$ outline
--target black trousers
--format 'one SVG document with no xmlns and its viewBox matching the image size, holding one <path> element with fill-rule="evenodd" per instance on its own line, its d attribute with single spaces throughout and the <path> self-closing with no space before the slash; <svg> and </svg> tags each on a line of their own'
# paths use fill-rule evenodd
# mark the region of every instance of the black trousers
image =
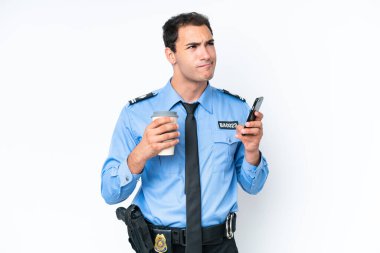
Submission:
<svg viewBox="0 0 380 253">
<path fill-rule="evenodd" d="M 203 253 L 238 253 L 238 251 L 234 238 L 230 239 L 224 238 L 222 242 L 216 244 L 204 245 L 202 248 Z M 185 253 L 185 246 L 177 245 L 173 245 L 173 253 Z"/>
</svg>

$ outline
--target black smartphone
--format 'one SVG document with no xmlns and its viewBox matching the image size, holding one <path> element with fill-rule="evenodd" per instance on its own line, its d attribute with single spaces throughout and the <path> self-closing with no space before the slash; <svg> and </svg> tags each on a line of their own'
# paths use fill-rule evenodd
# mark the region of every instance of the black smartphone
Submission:
<svg viewBox="0 0 380 253">
<path fill-rule="evenodd" d="M 254 113 L 255 111 L 259 111 L 260 108 L 263 101 L 264 97 L 257 97 L 254 102 L 252 107 L 249 113 L 248 117 L 246 121 L 248 122 L 249 121 L 254 121 L 256 117 Z"/>
<path fill-rule="evenodd" d="M 254 121 L 256 117 L 254 113 L 259 110 L 263 101 L 264 97 L 257 97 L 254 102 L 252 108 L 251 108 L 248 116 L 246 121 L 248 122 L 249 121 Z M 245 125 L 244 128 L 246 128 Z M 245 135 L 244 133 L 243 135 Z"/>
</svg>

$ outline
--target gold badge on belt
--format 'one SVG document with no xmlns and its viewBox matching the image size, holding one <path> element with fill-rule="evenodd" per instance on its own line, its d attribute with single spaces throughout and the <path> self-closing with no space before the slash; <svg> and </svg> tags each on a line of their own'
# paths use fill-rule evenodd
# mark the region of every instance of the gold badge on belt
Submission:
<svg viewBox="0 0 380 253">
<path fill-rule="evenodd" d="M 165 238 L 164 234 L 157 234 L 155 239 L 155 243 L 154 250 L 159 253 L 166 252 L 167 250 L 166 238 Z"/>
</svg>

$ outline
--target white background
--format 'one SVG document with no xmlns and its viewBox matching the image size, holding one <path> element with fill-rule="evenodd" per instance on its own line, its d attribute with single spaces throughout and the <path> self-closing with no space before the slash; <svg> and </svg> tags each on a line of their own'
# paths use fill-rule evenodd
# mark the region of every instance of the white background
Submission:
<svg viewBox="0 0 380 253">
<path fill-rule="evenodd" d="M 263 107 L 265 133 L 261 148 L 270 163 L 270 174 L 264 190 L 256 197 L 239 192 L 240 209 L 236 237 L 240 252 L 274 253 L 329 252 L 380 252 L 379 164 L 375 156 L 379 153 L 380 123 L 378 110 L 380 57 L 380 1 L 226 1 L 159 1 L 75 0 L 42 1 L 0 0 L 0 158 L 1 164 L 0 187 L 0 252 L 132 252 L 127 241 L 126 227 L 116 219 L 114 211 L 118 205 L 128 206 L 130 200 L 115 206 L 106 205 L 100 194 L 100 171 L 107 154 L 112 132 L 119 113 L 128 100 L 160 88 L 170 77 L 172 71 L 164 56 L 161 27 L 168 18 L 181 12 L 198 11 L 209 16 L 214 33 L 218 55 L 217 69 L 212 84 L 243 96 L 251 104 L 256 96 L 264 95 Z"/>
</svg>

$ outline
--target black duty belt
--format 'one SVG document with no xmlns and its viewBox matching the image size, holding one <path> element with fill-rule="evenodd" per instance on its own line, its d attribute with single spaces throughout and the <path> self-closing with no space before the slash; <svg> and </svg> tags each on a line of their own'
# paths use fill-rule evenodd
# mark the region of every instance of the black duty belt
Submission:
<svg viewBox="0 0 380 253">
<path fill-rule="evenodd" d="M 233 238 L 233 234 L 236 230 L 236 213 L 230 213 L 226 219 L 225 223 L 202 228 L 202 244 L 204 245 L 213 244 L 218 242 L 222 242 L 223 238 L 225 237 L 229 239 Z M 179 245 L 186 246 L 186 228 L 176 228 L 170 227 L 156 226 L 147 221 L 149 229 L 151 233 L 154 244 L 160 236 L 164 236 L 167 241 L 167 244 L 175 244 Z"/>
</svg>

